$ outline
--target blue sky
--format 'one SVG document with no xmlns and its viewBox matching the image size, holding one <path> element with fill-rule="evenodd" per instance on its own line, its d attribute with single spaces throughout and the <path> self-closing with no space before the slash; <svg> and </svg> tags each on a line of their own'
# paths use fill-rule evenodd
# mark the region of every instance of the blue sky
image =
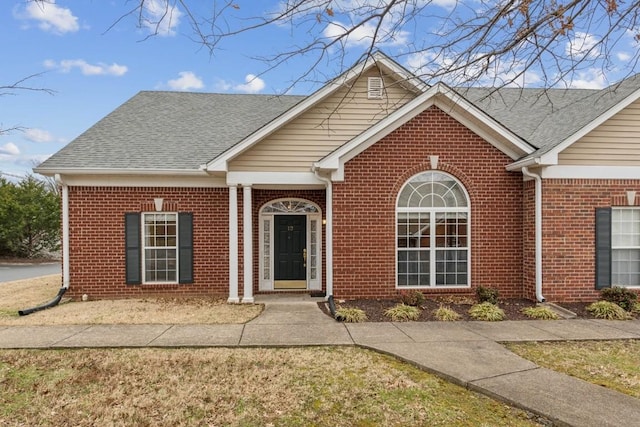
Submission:
<svg viewBox="0 0 640 427">
<path fill-rule="evenodd" d="M 12 94 L 0 96 L 0 129 L 20 127 L 24 130 L 0 135 L 0 171 L 6 176 L 27 174 L 33 166 L 55 152 L 141 90 L 171 90 L 240 93 L 283 93 L 310 64 L 304 57 L 264 74 L 265 63 L 250 58 L 258 55 L 271 53 L 291 45 L 305 35 L 285 25 L 271 25 L 255 33 L 243 34 L 228 40 L 213 57 L 196 43 L 183 11 L 176 12 L 170 26 L 161 27 L 159 36 L 148 38 L 149 28 L 139 28 L 136 16 L 129 16 L 117 21 L 136 3 L 123 0 L 78 1 L 50 0 L 44 5 L 22 0 L 5 0 L 0 7 L 0 35 L 3 57 L 0 73 L 0 87 L 12 84 L 28 76 L 38 75 L 23 83 L 26 87 L 50 89 L 54 94 L 38 91 L 18 91 Z M 582 70 L 572 83 L 573 87 L 603 87 L 618 80 L 618 71 L 613 67 L 606 76 L 593 70 Z M 380 47 L 392 56 L 400 53 L 399 62 L 408 67 L 426 59 L 405 54 L 411 32 L 403 31 L 399 36 Z M 321 74 L 312 76 L 315 83 L 301 82 L 288 93 L 307 94 L 318 88 L 318 82 L 335 75 L 340 69 L 325 63 L 316 70 Z M 237 14 L 259 16 L 278 7 L 278 0 L 238 1 L 243 7 Z M 579 50 L 589 46 L 595 35 L 576 32 L 566 49 L 576 49 L 576 39 L 580 45 Z M 347 17 L 336 16 L 332 23 L 316 30 L 329 37 L 341 28 L 336 23 L 345 22 Z M 448 14 L 456 4 L 456 0 L 432 0 L 432 8 Z M 348 42 L 348 48 L 355 52 L 366 43 L 366 34 L 355 34 Z M 623 51 L 616 51 L 613 56 L 622 62 L 629 56 Z M 194 7 L 205 7 L 210 1 L 193 1 Z M 535 83 L 537 74 L 532 70 L 529 81 Z M 146 0 L 150 5 L 163 0 Z M 346 4 L 358 0 L 339 0 Z"/>
</svg>

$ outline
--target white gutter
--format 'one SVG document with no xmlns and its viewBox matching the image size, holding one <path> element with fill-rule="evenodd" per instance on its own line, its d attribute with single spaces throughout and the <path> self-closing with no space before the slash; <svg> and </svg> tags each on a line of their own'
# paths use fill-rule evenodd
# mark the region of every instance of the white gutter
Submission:
<svg viewBox="0 0 640 427">
<path fill-rule="evenodd" d="M 173 176 L 198 176 L 202 177 L 209 176 L 205 171 L 197 169 L 139 169 L 117 168 L 42 168 L 36 167 L 33 171 L 46 176 L 53 176 L 61 174 L 68 175 L 115 175 L 138 176 L 136 175 L 155 176 L 157 175 L 164 176 L 168 175 Z"/>
<path fill-rule="evenodd" d="M 63 288 L 68 289 L 70 282 L 70 272 L 69 268 L 70 264 L 69 257 L 69 203 L 68 188 L 67 184 L 63 182 L 60 175 L 56 173 L 55 178 L 56 183 L 61 186 L 62 206 L 62 246 L 63 268 Z"/>
<path fill-rule="evenodd" d="M 326 279 L 326 298 L 333 296 L 333 220 L 332 197 L 333 199 L 332 190 L 332 182 L 330 179 L 320 176 L 318 168 L 314 167 L 313 171 L 317 178 L 325 183 L 326 199 L 326 229 L 325 227 L 326 240 L 325 244 L 326 248 L 326 271 L 325 275 Z"/>
<path fill-rule="evenodd" d="M 526 166 L 521 169 L 523 174 L 535 180 L 535 278 L 536 298 L 538 302 L 545 302 L 545 298 L 542 294 L 543 275 L 542 266 L 542 180 L 540 175 L 530 172 Z"/>
</svg>

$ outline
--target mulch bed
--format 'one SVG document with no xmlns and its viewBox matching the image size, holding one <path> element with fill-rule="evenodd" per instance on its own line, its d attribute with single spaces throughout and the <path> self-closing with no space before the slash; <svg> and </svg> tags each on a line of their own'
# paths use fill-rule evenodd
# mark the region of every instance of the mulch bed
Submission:
<svg viewBox="0 0 640 427">
<path fill-rule="evenodd" d="M 358 308 L 364 311 L 367 315 L 367 321 L 372 322 L 391 322 L 390 318 L 384 315 L 385 311 L 399 303 L 397 300 L 375 300 L 360 299 L 356 300 L 336 301 L 336 307 L 351 308 Z M 435 299 L 427 299 L 421 306 L 421 313 L 418 321 L 437 321 L 433 313 L 441 304 L 452 309 L 461 315 L 461 320 L 471 321 L 475 320 L 468 315 L 468 311 L 476 301 L 465 300 L 459 301 L 445 299 L 441 300 Z M 520 312 L 522 308 L 533 307 L 537 304 L 533 301 L 522 299 L 506 299 L 499 302 L 498 306 L 505 312 L 506 320 L 533 320 Z M 594 318 L 586 309 L 587 303 L 563 303 L 562 306 L 577 314 L 578 318 Z M 317 303 L 321 310 L 330 316 L 326 302 Z"/>
</svg>

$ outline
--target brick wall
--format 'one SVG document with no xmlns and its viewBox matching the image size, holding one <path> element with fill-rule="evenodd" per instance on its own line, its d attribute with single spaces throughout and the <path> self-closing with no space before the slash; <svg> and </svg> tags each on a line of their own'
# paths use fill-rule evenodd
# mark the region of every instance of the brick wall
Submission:
<svg viewBox="0 0 640 427">
<path fill-rule="evenodd" d="M 461 293 L 472 294 L 478 285 L 498 287 L 503 297 L 523 297 L 523 261 L 522 174 L 506 172 L 505 166 L 512 162 L 510 158 L 436 107 L 431 107 L 347 163 L 344 182 L 334 184 L 334 295 L 340 298 L 383 298 L 397 295 L 395 284 L 395 211 L 397 195 L 404 184 L 414 175 L 430 169 L 429 155 L 439 155 L 439 169 L 456 177 L 465 187 L 470 196 L 471 206 L 471 288 L 460 291 L 432 290 L 426 293 Z"/>
<path fill-rule="evenodd" d="M 595 209 L 599 207 L 627 206 L 626 190 L 636 190 L 640 195 L 640 180 L 596 180 L 574 179 L 544 179 L 543 184 L 543 294 L 548 301 L 591 301 L 597 299 L 599 295 L 595 288 Z M 640 198 L 636 198 L 636 205 L 640 205 Z"/>
<path fill-rule="evenodd" d="M 215 295 L 228 297 L 228 189 L 172 188 L 69 187 L 70 238 L 70 282 L 69 296 L 77 298 L 86 293 L 92 298 L 140 297 L 154 295 Z M 153 211 L 153 198 L 163 197 L 166 211 L 193 212 L 194 232 L 194 283 L 177 285 L 125 285 L 124 220 L 125 212 L 144 212 Z"/>
</svg>

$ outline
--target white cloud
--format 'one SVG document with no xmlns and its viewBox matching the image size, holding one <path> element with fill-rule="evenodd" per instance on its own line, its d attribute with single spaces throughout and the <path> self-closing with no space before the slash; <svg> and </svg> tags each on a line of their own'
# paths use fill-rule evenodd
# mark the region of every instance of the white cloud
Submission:
<svg viewBox="0 0 640 427">
<path fill-rule="evenodd" d="M 54 0 L 44 2 L 37 2 L 33 1 L 28 3 L 23 14 L 23 18 L 39 21 L 38 27 L 44 31 L 51 32 L 55 34 L 62 34 L 70 32 L 75 32 L 79 30 L 78 18 L 74 16 L 70 9 L 58 6 Z"/>
<path fill-rule="evenodd" d="M 438 56 L 435 52 L 423 51 L 408 56 L 406 63 L 407 68 L 413 72 L 427 79 L 433 78 L 432 84 L 438 81 L 443 81 L 449 85 L 470 84 L 475 86 L 518 87 L 525 87 L 539 84 L 542 80 L 540 74 L 532 69 L 525 70 L 525 63 L 516 59 L 503 59 L 491 57 L 459 69 L 456 66 L 456 60 L 453 56 L 449 57 Z"/>
<path fill-rule="evenodd" d="M 0 155 L 12 156 L 16 156 L 20 154 L 20 150 L 19 150 L 18 146 L 11 142 L 10 142 L 0 146 Z"/>
<path fill-rule="evenodd" d="M 174 5 L 169 4 L 169 0 L 146 0 L 144 3 L 144 8 L 141 21 L 142 25 L 148 29 L 151 33 L 163 36 L 172 36 L 176 34 L 175 30 L 180 23 L 182 12 Z"/>
<path fill-rule="evenodd" d="M 608 86 L 609 84 L 602 70 L 598 68 L 592 68 L 586 71 L 576 72 L 577 76 L 573 78 L 568 82 L 567 87 L 571 88 L 580 89 L 602 89 Z"/>
<path fill-rule="evenodd" d="M 571 57 L 582 57 L 595 58 L 600 54 L 600 50 L 597 46 L 601 41 L 594 36 L 584 32 L 576 32 L 574 37 L 566 43 L 565 52 Z"/>
<path fill-rule="evenodd" d="M 398 30 L 392 31 L 383 24 L 376 32 L 376 26 L 372 23 L 368 22 L 354 29 L 347 36 L 346 34 L 351 28 L 348 24 L 344 24 L 338 21 L 333 21 L 324 29 L 323 34 L 324 37 L 332 39 L 343 37 L 343 42 L 348 46 L 366 46 L 371 44 L 375 34 L 377 46 L 393 46 L 404 45 L 408 44 L 409 32 Z"/>
<path fill-rule="evenodd" d="M 27 140 L 34 142 L 41 143 L 45 143 L 54 141 L 54 139 L 50 132 L 40 129 L 31 128 L 24 131 L 24 135 Z"/>
<path fill-rule="evenodd" d="M 632 57 L 632 55 L 626 52 L 617 52 L 616 55 L 617 59 L 623 62 L 628 62 Z"/>
<path fill-rule="evenodd" d="M 167 84 L 173 90 L 182 91 L 186 91 L 196 89 L 200 89 L 204 87 L 202 80 L 192 72 L 188 71 L 183 71 L 178 73 L 179 75 L 178 79 L 169 80 Z"/>
<path fill-rule="evenodd" d="M 45 60 L 43 65 L 47 68 L 56 69 L 64 73 L 69 73 L 75 68 L 79 69 L 83 75 L 91 76 L 94 75 L 101 75 L 122 76 L 127 73 L 129 67 L 115 63 L 111 64 L 99 63 L 95 64 L 91 64 L 82 59 L 74 59 L 72 60 L 63 60 L 58 63 L 52 60 Z"/>
<path fill-rule="evenodd" d="M 257 93 L 263 90 L 265 86 L 265 81 L 253 74 L 248 74 L 245 78 L 245 84 L 238 84 L 233 87 L 235 90 L 247 93 Z"/>
</svg>

